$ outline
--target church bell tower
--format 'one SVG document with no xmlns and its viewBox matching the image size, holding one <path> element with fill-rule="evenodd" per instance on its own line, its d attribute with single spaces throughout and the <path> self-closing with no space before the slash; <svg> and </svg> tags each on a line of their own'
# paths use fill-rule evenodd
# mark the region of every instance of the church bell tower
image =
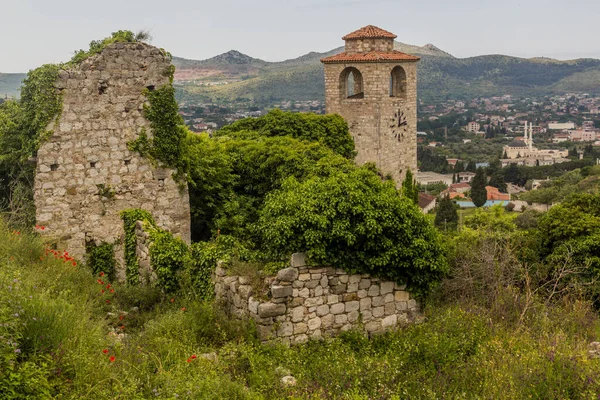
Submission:
<svg viewBox="0 0 600 400">
<path fill-rule="evenodd" d="M 326 112 L 339 114 L 347 121 L 358 153 L 356 161 L 359 165 L 368 162 L 374 162 L 384 173 L 392 175 L 398 185 L 401 181 L 407 170 L 416 171 L 417 167 L 416 139 L 417 125 L 416 87 L 417 77 L 416 64 L 421 58 L 394 50 L 394 40 L 396 35 L 374 26 L 368 25 L 341 38 L 345 41 L 345 52 L 321 59 L 324 65 L 325 75 Z"/>
</svg>

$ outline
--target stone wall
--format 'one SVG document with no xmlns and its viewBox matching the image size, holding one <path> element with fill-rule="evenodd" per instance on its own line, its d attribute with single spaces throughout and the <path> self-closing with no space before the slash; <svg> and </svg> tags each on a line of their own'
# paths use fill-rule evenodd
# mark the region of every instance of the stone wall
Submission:
<svg viewBox="0 0 600 400">
<path fill-rule="evenodd" d="M 122 242 L 124 233 L 119 211 L 130 208 L 141 208 L 151 212 L 158 225 L 190 241 L 190 213 L 187 187 L 181 185 L 172 178 L 174 170 L 156 167 L 147 159 L 128 149 L 127 143 L 136 139 L 143 129 L 152 138 L 150 123 L 143 117 L 143 106 L 146 101 L 143 91 L 161 87 L 169 83 L 170 61 L 163 51 L 143 43 L 115 43 L 71 69 L 60 71 L 55 87 L 63 93 L 63 108 L 59 121 L 47 128 L 54 133 L 41 146 L 37 155 L 37 168 L 34 189 L 37 223 L 46 227 L 44 231 L 76 257 L 84 256 L 86 241 L 117 243 L 116 257 L 121 265 L 117 276 L 124 279 Z"/>
<path fill-rule="evenodd" d="M 139 267 L 139 273 L 140 283 L 144 285 L 150 284 L 152 282 L 156 281 L 157 277 L 152 267 L 149 253 L 150 253 L 149 249 L 151 242 L 149 233 L 144 229 L 144 225 L 142 221 L 137 221 L 135 226 L 136 248 L 136 255 Z"/>
<path fill-rule="evenodd" d="M 365 275 L 349 274 L 342 270 L 329 267 L 307 267 L 303 253 L 297 253 L 292 256 L 291 266 L 278 272 L 277 276 L 264 278 L 265 286 L 258 289 L 250 283 L 255 279 L 247 276 L 228 275 L 227 270 L 220 267 L 216 269 L 215 284 L 216 298 L 232 315 L 239 318 L 248 317 L 252 318 L 257 322 L 259 336 L 262 341 L 277 340 L 287 343 L 300 343 L 308 340 L 334 336 L 341 332 L 354 328 L 362 329 L 365 333 L 375 334 L 412 322 L 418 314 L 418 304 L 403 287 L 391 281 L 385 281 Z"/>
<path fill-rule="evenodd" d="M 409 167 L 413 172 L 417 170 L 417 145 L 416 141 L 417 123 L 417 71 L 415 62 L 358 62 L 356 63 L 325 63 L 326 112 L 339 114 L 346 120 L 355 143 L 358 154 L 355 161 L 360 165 L 369 162 L 374 162 L 383 172 L 391 174 L 399 184 Z M 344 70 L 352 66 L 361 72 L 365 98 L 347 98 L 342 92 L 343 86 L 340 80 Z M 392 69 L 397 66 L 401 66 L 406 74 L 405 90 L 401 97 L 390 97 L 390 78 Z M 398 126 L 399 117 L 406 120 L 406 125 Z"/>
</svg>

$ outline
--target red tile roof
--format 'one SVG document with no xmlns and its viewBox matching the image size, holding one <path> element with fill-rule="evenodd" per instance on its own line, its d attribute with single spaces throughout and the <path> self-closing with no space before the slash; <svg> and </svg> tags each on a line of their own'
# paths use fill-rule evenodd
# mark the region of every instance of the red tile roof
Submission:
<svg viewBox="0 0 600 400">
<path fill-rule="evenodd" d="M 385 38 L 396 39 L 397 35 L 372 25 L 368 25 L 346 35 L 342 39 L 344 40 L 372 38 Z"/>
<path fill-rule="evenodd" d="M 421 58 L 398 51 L 383 52 L 381 51 L 372 51 L 367 53 L 355 53 L 349 54 L 345 52 L 321 59 L 321 62 L 325 63 L 346 62 L 374 62 L 397 61 L 419 61 Z"/>
</svg>

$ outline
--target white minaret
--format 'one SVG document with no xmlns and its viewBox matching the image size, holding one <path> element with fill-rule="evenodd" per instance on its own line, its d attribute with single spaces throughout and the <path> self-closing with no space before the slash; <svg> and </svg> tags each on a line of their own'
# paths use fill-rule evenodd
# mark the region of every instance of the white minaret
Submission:
<svg viewBox="0 0 600 400">
<path fill-rule="evenodd" d="M 528 121 L 525 121 L 524 132 L 524 142 L 527 146 L 528 142 Z"/>
<path fill-rule="evenodd" d="M 529 149 L 530 153 L 532 151 L 533 139 L 533 123 L 531 123 L 529 127 L 530 131 L 529 132 Z"/>
</svg>

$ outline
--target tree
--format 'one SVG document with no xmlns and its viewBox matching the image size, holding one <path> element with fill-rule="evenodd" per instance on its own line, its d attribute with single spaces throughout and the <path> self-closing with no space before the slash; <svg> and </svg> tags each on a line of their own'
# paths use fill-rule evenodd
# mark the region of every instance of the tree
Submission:
<svg viewBox="0 0 600 400">
<path fill-rule="evenodd" d="M 466 170 L 470 172 L 475 172 L 476 170 L 476 163 L 473 161 L 469 161 L 469 163 L 467 165 Z"/>
<path fill-rule="evenodd" d="M 440 199 L 438 206 L 438 208 L 434 222 L 435 226 L 441 229 L 447 230 L 448 228 L 452 229 L 456 229 L 458 223 L 459 217 L 456 208 L 454 205 L 448 194 Z"/>
<path fill-rule="evenodd" d="M 483 169 L 481 167 L 477 169 L 475 177 L 473 179 L 471 186 L 471 196 L 472 200 L 476 207 L 480 207 L 484 205 L 487 200 L 486 181 L 486 177 Z"/>
<path fill-rule="evenodd" d="M 504 179 L 504 174 L 502 170 L 496 170 L 491 177 L 490 182 L 489 180 L 489 185 L 495 187 L 499 189 L 499 191 L 506 193 L 508 191 L 507 186 Z"/>
<path fill-rule="evenodd" d="M 415 181 L 411 172 L 408 168 L 404 181 L 402 183 L 402 195 L 410 199 L 414 204 L 418 205 L 418 186 Z"/>
</svg>

